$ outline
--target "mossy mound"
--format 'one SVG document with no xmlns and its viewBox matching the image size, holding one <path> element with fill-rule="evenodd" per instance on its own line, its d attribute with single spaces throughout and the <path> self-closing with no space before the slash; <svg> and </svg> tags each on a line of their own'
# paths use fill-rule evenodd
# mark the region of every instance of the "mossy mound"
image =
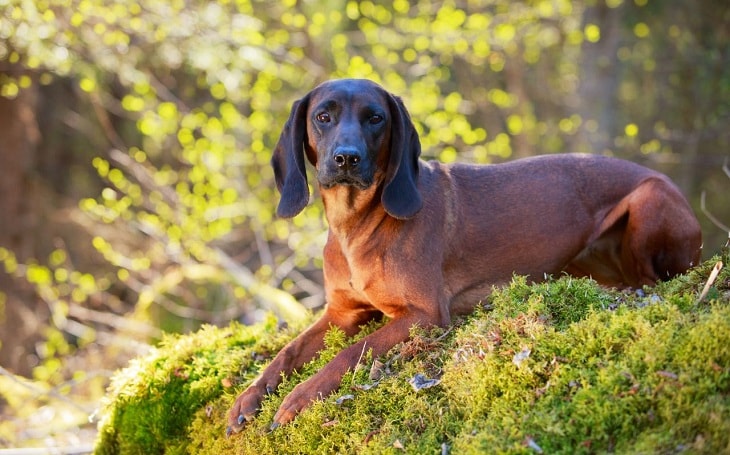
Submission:
<svg viewBox="0 0 730 455">
<path fill-rule="evenodd" d="M 225 438 L 226 412 L 234 398 L 283 345 L 300 331 L 301 326 L 280 330 L 273 319 L 249 328 L 235 324 L 223 329 L 207 327 L 194 334 L 167 338 L 157 350 L 116 374 L 105 404 L 96 453 L 290 454 L 295 453 L 455 453 L 726 453 L 730 451 L 730 271 L 723 269 L 704 301 L 696 299 L 718 257 L 680 277 L 639 294 L 606 290 L 589 280 L 566 277 L 533 286 L 517 276 L 508 287 L 496 290 L 470 317 L 457 321 L 449 331 L 414 329 L 411 340 L 396 347 L 381 360 L 380 380 L 372 380 L 369 366 L 347 374 L 338 392 L 301 413 L 294 422 L 270 433 L 270 422 L 282 399 L 294 386 L 321 368 L 337 351 L 352 341 L 335 329 L 328 334 L 326 351 L 267 397 L 256 420 L 240 434 Z M 431 387 L 415 390 L 413 378 L 420 374 Z"/>
</svg>

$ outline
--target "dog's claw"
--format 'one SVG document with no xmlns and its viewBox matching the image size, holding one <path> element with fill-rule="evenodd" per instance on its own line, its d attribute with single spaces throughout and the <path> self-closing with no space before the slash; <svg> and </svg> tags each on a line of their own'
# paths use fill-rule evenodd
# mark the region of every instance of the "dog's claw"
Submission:
<svg viewBox="0 0 730 455">
<path fill-rule="evenodd" d="M 231 426 L 227 426 L 225 434 L 226 434 L 226 438 L 231 438 L 229 437 L 233 434 L 233 430 Z"/>
<path fill-rule="evenodd" d="M 266 394 L 269 395 L 274 393 L 274 388 L 270 387 L 272 386 L 267 385 L 265 389 L 266 390 Z"/>
<path fill-rule="evenodd" d="M 277 422 L 273 422 L 270 427 L 270 432 L 272 432 L 279 428 L 281 425 L 281 424 Z"/>
<path fill-rule="evenodd" d="M 238 419 L 237 418 L 238 425 L 242 425 L 244 423 L 245 419 L 244 415 L 243 414 L 239 414 Z"/>
</svg>

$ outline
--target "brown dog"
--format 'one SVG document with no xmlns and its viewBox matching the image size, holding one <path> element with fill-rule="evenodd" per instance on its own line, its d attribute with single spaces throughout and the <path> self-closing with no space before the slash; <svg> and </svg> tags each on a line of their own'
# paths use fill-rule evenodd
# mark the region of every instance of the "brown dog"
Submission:
<svg viewBox="0 0 730 455">
<path fill-rule="evenodd" d="M 400 99 L 367 80 L 336 80 L 320 85 L 295 104 L 271 159 L 281 197 L 277 215 L 293 218 L 309 201 L 304 158 L 314 165 L 330 228 L 324 252 L 324 280 L 328 305 L 322 317 L 279 352 L 258 378 L 237 398 L 229 414 L 229 432 L 240 430 L 256 413 L 265 394 L 273 392 L 285 376 L 317 355 L 329 327 L 338 326 L 350 337 L 371 319 L 385 314 L 390 322 L 341 352 L 319 372 L 293 389 L 277 411 L 272 428 L 288 422 L 314 400 L 328 395 L 338 387 L 342 377 L 369 350 L 377 357 L 408 338 L 411 326 L 448 326 L 453 315 L 467 313 L 497 285 L 508 282 L 514 274 L 528 275 L 534 280 L 566 272 L 576 276 L 590 276 L 607 286 L 638 287 L 680 274 L 700 261 L 701 229 L 684 197 L 665 175 L 626 161 L 593 155 L 551 155 L 486 166 L 421 161 L 419 138 Z"/>
</svg>

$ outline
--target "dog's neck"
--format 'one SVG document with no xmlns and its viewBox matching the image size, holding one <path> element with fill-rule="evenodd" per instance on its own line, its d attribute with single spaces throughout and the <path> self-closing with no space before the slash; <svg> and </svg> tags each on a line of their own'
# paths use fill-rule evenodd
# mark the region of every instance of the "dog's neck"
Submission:
<svg viewBox="0 0 730 455">
<path fill-rule="evenodd" d="M 328 189 L 320 188 L 325 210 L 326 217 L 329 224 L 329 229 L 342 241 L 351 242 L 353 233 L 357 232 L 359 236 L 368 236 L 391 216 L 385 212 L 380 202 L 382 191 L 381 185 L 374 185 L 364 190 L 352 186 L 338 185 Z"/>
</svg>

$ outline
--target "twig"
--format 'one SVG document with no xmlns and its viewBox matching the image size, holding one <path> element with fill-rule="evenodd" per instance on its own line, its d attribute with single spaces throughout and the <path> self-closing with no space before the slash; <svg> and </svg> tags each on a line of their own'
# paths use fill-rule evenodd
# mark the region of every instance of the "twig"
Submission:
<svg viewBox="0 0 730 455">
<path fill-rule="evenodd" d="M 176 192 L 170 187 L 163 185 L 159 185 L 155 183 L 152 171 L 136 161 L 127 154 L 118 149 L 109 149 L 108 155 L 110 159 L 125 169 L 145 188 L 150 191 L 155 190 L 159 191 L 165 198 L 167 203 L 174 206 L 178 204 L 179 200 Z"/>
<path fill-rule="evenodd" d="M 353 368 L 352 375 L 352 381 L 354 384 L 355 380 L 355 375 L 360 365 L 360 363 L 364 355 L 367 345 L 367 341 L 365 341 L 361 352 L 356 364 L 357 365 Z"/>
<path fill-rule="evenodd" d="M 453 325 L 449 327 L 445 332 L 435 339 L 436 342 L 440 342 L 441 341 L 449 335 L 452 330 L 453 330 L 454 326 Z"/>
<path fill-rule="evenodd" d="M 714 225 L 723 231 L 730 232 L 730 228 L 724 224 L 711 213 L 707 210 L 705 201 L 706 197 L 706 193 L 704 190 L 701 194 L 701 210 Z M 725 172 L 730 172 L 729 170 Z"/>
<path fill-rule="evenodd" d="M 159 338 L 162 333 L 159 329 L 138 321 L 131 321 L 121 316 L 116 315 L 107 311 L 98 311 L 75 304 L 68 306 L 68 315 L 81 320 L 103 324 L 121 331 L 127 331 L 139 335 Z"/>
<path fill-rule="evenodd" d="M 71 399 L 60 394 L 54 390 L 46 391 L 30 383 L 21 380 L 16 376 L 1 366 L 0 367 L 0 375 L 7 377 L 11 381 L 32 392 L 36 398 L 40 396 L 48 396 L 59 400 L 87 414 L 88 414 L 92 411 L 81 406 Z"/>
<path fill-rule="evenodd" d="M 706 209 L 705 198 L 706 200 L 706 193 L 704 190 L 701 194 L 701 210 L 715 226 L 726 232 L 730 233 L 730 227 L 729 227 L 720 221 Z M 725 174 L 730 178 L 730 158 L 726 157 L 723 163 L 722 169 Z"/>
<path fill-rule="evenodd" d="M 98 93 L 94 91 L 90 95 L 90 99 L 93 110 L 106 137 L 109 142 L 119 149 L 125 149 L 127 148 L 123 140 L 114 127 L 107 111 L 102 107 L 103 103 Z"/>
<path fill-rule="evenodd" d="M 179 317 L 186 319 L 193 319 L 216 325 L 216 321 L 228 321 L 239 318 L 246 310 L 239 305 L 228 305 L 225 309 L 212 311 L 197 308 L 193 308 L 187 305 L 182 305 L 177 303 L 171 298 L 163 293 L 163 299 L 157 299 L 156 302 L 167 311 Z M 189 293 L 186 289 L 181 289 L 181 291 Z M 185 299 L 192 302 L 192 297 Z"/>
<path fill-rule="evenodd" d="M 288 293 L 258 280 L 250 270 L 235 261 L 227 254 L 219 248 L 213 248 L 213 252 L 217 263 L 228 272 L 235 281 L 254 295 L 263 305 L 279 314 L 281 317 L 289 322 L 301 320 L 307 317 L 307 309 Z"/>
<path fill-rule="evenodd" d="M 718 261 L 713 268 L 703 289 L 697 301 L 698 304 L 705 298 L 708 293 L 710 288 L 715 281 L 718 276 L 721 269 L 722 269 L 723 265 L 722 261 Z"/>
</svg>

